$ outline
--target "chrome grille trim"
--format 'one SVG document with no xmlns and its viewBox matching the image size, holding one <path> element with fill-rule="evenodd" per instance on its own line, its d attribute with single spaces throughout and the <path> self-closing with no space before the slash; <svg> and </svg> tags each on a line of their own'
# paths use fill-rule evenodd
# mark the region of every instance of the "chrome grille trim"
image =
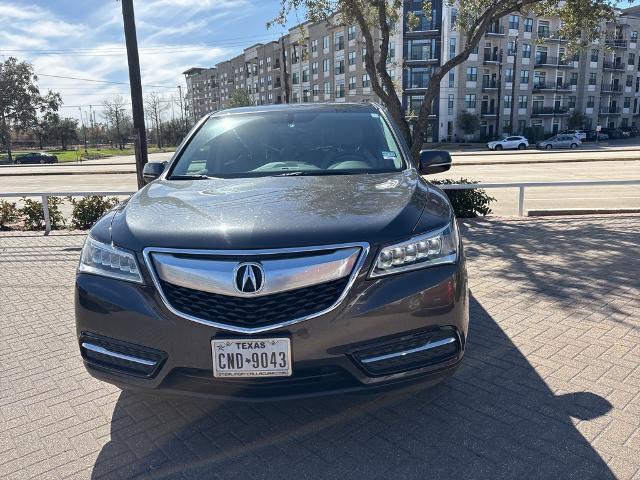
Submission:
<svg viewBox="0 0 640 480">
<path fill-rule="evenodd" d="M 143 250 L 144 260 L 153 282 L 166 308 L 176 315 L 194 322 L 233 332 L 247 334 L 256 334 L 296 324 L 325 314 L 335 309 L 343 302 L 367 259 L 370 248 L 369 244 L 365 242 L 337 244 L 320 246 L 254 250 L 219 250 L 162 248 L 148 247 Z M 154 253 L 212 256 L 233 258 L 235 262 L 245 261 L 249 257 L 258 257 L 287 254 L 308 254 L 312 252 L 326 252 L 349 249 L 358 248 L 358 256 L 352 269 L 346 287 L 335 303 L 328 308 L 303 317 L 291 319 L 287 321 L 269 325 L 251 328 L 210 321 L 184 313 L 174 308 L 167 299 L 162 288 L 154 265 L 152 256 Z"/>
<path fill-rule="evenodd" d="M 235 274 L 238 264 L 237 259 L 223 259 L 197 258 L 197 255 L 192 255 L 188 258 L 173 255 L 168 253 L 152 252 L 151 257 L 157 276 L 163 281 L 183 287 L 222 295 L 240 297 L 255 297 L 268 295 L 320 284 L 348 276 L 355 265 L 361 248 L 351 247 L 330 252 L 291 258 L 261 259 L 257 261 L 264 269 L 264 288 L 258 292 L 244 293 L 238 290 L 235 285 Z"/>
</svg>

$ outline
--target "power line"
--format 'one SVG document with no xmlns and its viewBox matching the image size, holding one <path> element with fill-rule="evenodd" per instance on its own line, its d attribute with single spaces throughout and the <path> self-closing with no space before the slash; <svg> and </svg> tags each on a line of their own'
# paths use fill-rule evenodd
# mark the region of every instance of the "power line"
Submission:
<svg viewBox="0 0 640 480">
<path fill-rule="evenodd" d="M 99 83 L 108 84 L 125 85 L 129 86 L 129 82 L 121 82 L 102 80 L 92 79 L 73 77 L 54 75 L 37 73 L 36 71 L 36 75 L 40 77 L 46 77 L 72 80 Z M 169 88 L 174 90 L 175 86 L 159 85 L 148 84 L 144 84 L 144 86 L 156 88 Z"/>
</svg>

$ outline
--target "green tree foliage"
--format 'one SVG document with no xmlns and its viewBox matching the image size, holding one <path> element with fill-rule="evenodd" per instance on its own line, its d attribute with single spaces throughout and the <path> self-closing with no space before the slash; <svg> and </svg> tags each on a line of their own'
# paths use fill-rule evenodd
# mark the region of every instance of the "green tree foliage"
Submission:
<svg viewBox="0 0 640 480">
<path fill-rule="evenodd" d="M 579 129 L 584 127 L 586 119 L 583 113 L 577 111 L 573 111 L 569 116 L 567 120 L 567 124 L 569 129 Z"/>
<path fill-rule="evenodd" d="M 24 199 L 24 205 L 19 211 L 23 218 L 25 230 L 42 230 L 45 226 L 44 211 L 43 213 L 42 202 L 30 199 Z M 62 198 L 58 197 L 49 197 L 48 202 L 49 214 L 51 227 L 53 230 L 58 229 L 64 225 L 64 218 L 60 210 L 60 206 L 63 202 Z"/>
<path fill-rule="evenodd" d="M 2 141 L 6 146 L 9 159 L 12 160 L 11 135 L 14 130 L 28 130 L 37 124 L 37 111 L 50 109 L 56 111 L 61 103 L 60 95 L 50 92 L 46 96 L 41 95 L 36 83 L 37 79 L 31 64 L 24 62 L 19 62 L 15 57 L 10 57 L 0 64 L 0 136 Z"/>
<path fill-rule="evenodd" d="M 233 92 L 229 101 L 228 106 L 231 108 L 249 106 L 254 105 L 247 90 L 245 89 L 238 89 Z"/>
<path fill-rule="evenodd" d="M 120 202 L 116 197 L 88 196 L 79 199 L 75 199 L 71 197 L 66 197 L 73 206 L 71 224 L 71 228 L 78 229 L 89 229 L 106 213 L 113 208 Z"/>
<path fill-rule="evenodd" d="M 306 20 L 313 22 L 327 21 L 339 25 L 357 24 L 362 32 L 366 54 L 364 59 L 366 70 L 369 75 L 372 89 L 391 114 L 411 146 L 413 157 L 417 161 L 422 145 L 422 138 L 427 129 L 428 121 L 442 81 L 449 71 L 466 60 L 479 43 L 490 26 L 506 15 L 516 12 L 526 15 L 530 13 L 546 17 L 558 16 L 563 24 L 559 32 L 553 32 L 567 39 L 569 50 L 584 47 L 613 29 L 611 23 L 615 21 L 616 2 L 608 0 L 468 0 L 461 2 L 454 0 L 444 0 L 445 5 L 455 6 L 457 13 L 455 29 L 463 33 L 464 38 L 455 54 L 441 65 L 433 69 L 412 131 L 395 89 L 394 84 L 388 72 L 389 38 L 406 22 L 409 28 L 417 24 L 417 16 L 412 12 L 406 12 L 407 18 L 400 18 L 403 0 L 280 0 L 280 7 L 275 17 L 268 25 L 286 25 L 290 13 L 303 11 Z M 423 9 L 427 19 L 431 18 L 431 3 L 424 0 Z"/>
<path fill-rule="evenodd" d="M 458 114 L 456 121 L 457 125 L 465 134 L 470 135 L 474 133 L 479 130 L 480 122 L 479 117 L 475 114 L 471 113 L 467 111 L 463 111 Z"/>
<path fill-rule="evenodd" d="M 6 229 L 8 225 L 18 220 L 19 216 L 19 211 L 15 203 L 6 201 L 4 200 L 0 200 L 0 230 Z"/>
</svg>

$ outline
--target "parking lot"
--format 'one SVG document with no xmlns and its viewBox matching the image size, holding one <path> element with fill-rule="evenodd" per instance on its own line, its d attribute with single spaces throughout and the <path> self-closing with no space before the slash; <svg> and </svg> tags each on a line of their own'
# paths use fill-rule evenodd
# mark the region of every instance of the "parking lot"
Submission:
<svg viewBox="0 0 640 480">
<path fill-rule="evenodd" d="M 73 314 L 73 280 L 83 233 L 55 232 L 49 237 L 27 232 L 0 232 L 0 412 L 0 478 L 236 478 L 513 478 L 640 479 L 640 238 L 640 215 L 609 217 L 560 217 L 549 220 L 491 218 L 463 221 L 472 297 L 470 338 L 465 363 L 453 378 L 429 391 L 420 389 L 373 397 L 323 398 L 276 403 L 240 404 L 127 393 L 92 379 L 84 370 L 77 350 Z"/>
</svg>

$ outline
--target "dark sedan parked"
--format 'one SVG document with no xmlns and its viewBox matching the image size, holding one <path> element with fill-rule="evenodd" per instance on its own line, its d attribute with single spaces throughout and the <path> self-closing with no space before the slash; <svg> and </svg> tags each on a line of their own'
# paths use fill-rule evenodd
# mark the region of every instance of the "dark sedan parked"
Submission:
<svg viewBox="0 0 640 480">
<path fill-rule="evenodd" d="M 15 156 L 14 164 L 38 164 L 57 163 L 58 159 L 55 155 L 39 152 L 29 152 L 31 153 L 20 154 Z"/>
<path fill-rule="evenodd" d="M 124 388 L 151 389 L 161 392 L 250 400 L 351 392 L 369 392 L 419 381 L 434 383 L 452 374 L 462 361 L 467 337 L 469 306 L 465 260 L 455 217 L 446 195 L 422 176 L 450 169 L 451 157 L 442 151 L 423 151 L 418 169 L 411 164 L 409 150 L 383 108 L 368 104 L 317 104 L 244 108 L 221 111 L 201 120 L 168 164 L 148 163 L 143 171 L 149 184 L 99 221 L 90 232 L 82 251 L 76 282 L 76 322 L 80 352 L 90 374 Z"/>
</svg>

